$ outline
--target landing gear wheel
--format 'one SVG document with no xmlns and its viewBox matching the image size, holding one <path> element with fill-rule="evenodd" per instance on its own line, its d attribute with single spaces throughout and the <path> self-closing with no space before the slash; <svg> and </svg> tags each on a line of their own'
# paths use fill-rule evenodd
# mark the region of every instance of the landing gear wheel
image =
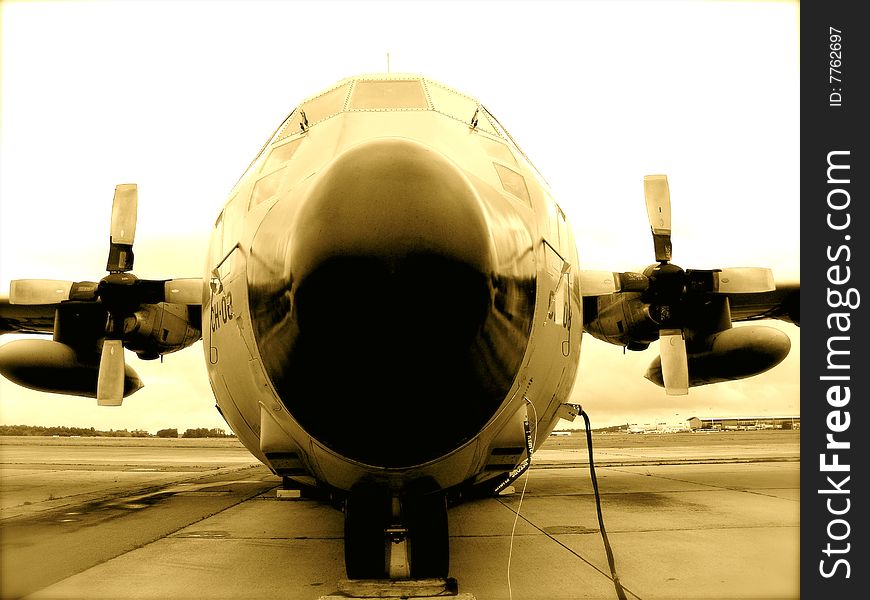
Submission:
<svg viewBox="0 0 870 600">
<path fill-rule="evenodd" d="M 384 531 L 390 520 L 390 498 L 382 495 L 352 494 L 346 499 L 345 512 L 344 543 L 346 572 L 349 579 L 383 579 L 388 575 Z"/>
<path fill-rule="evenodd" d="M 433 494 L 425 496 L 407 498 L 403 504 L 404 514 L 408 528 L 411 577 L 415 579 L 446 578 L 449 570 L 449 541 L 446 497 L 442 494 Z"/>
</svg>

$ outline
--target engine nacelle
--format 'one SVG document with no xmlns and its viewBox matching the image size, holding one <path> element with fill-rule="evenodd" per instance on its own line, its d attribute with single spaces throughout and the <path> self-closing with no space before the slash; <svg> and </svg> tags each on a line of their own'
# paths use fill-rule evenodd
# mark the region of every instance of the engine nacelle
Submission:
<svg viewBox="0 0 870 600">
<path fill-rule="evenodd" d="M 136 353 L 141 359 L 148 360 L 185 348 L 201 338 L 201 313 L 185 305 L 171 303 L 143 304 L 125 324 L 124 346 Z"/>
<path fill-rule="evenodd" d="M 790 340 L 786 334 L 774 328 L 762 326 L 746 326 L 726 330 L 707 337 L 702 340 L 693 340 L 692 347 L 688 353 L 689 387 L 740 379 L 759 374 L 776 366 L 788 355 L 791 345 Z M 645 377 L 660 386 L 664 387 L 661 366 L 661 358 L 657 357 L 650 365 Z"/>
<path fill-rule="evenodd" d="M 99 366 L 99 355 L 95 355 L 93 361 L 82 361 L 72 348 L 60 342 L 42 339 L 26 339 L 11 342 L 0 347 L 0 373 L 11 381 L 24 387 L 44 392 L 73 395 L 96 398 L 97 383 Z M 126 397 L 144 386 L 138 375 L 130 366 L 125 366 L 124 397 Z"/>
<path fill-rule="evenodd" d="M 584 329 L 594 337 L 609 343 L 623 346 L 630 350 L 638 351 L 646 349 L 659 336 L 659 326 L 651 316 L 649 310 L 649 305 L 643 302 L 640 293 L 625 292 L 606 296 L 588 297 L 584 298 Z"/>
</svg>

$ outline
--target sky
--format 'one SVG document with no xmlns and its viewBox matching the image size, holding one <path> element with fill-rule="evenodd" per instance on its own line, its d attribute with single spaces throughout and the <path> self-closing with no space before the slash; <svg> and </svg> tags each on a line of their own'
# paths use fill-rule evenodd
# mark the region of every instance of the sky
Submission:
<svg viewBox="0 0 870 600">
<path fill-rule="evenodd" d="M 95 281 L 104 275 L 112 195 L 115 184 L 136 182 L 139 188 L 135 275 L 144 278 L 197 277 L 203 272 L 208 233 L 229 191 L 267 137 L 300 100 L 350 75 L 386 71 L 388 53 L 392 72 L 417 72 L 480 99 L 510 132 L 549 183 L 575 231 L 582 269 L 639 270 L 655 260 L 643 199 L 643 175 L 666 172 L 671 192 L 674 263 L 686 268 L 767 266 L 778 280 L 799 280 L 799 6 L 790 2 L 251 2 L 221 1 L 15 2 L 0 2 L 2 51 L 0 123 L 0 294 L 14 278 L 45 278 Z M 689 396 L 671 397 L 642 377 L 658 346 L 634 354 L 585 336 L 572 400 L 585 406 L 594 426 L 681 420 L 694 416 L 799 414 L 799 328 L 769 321 L 792 337 L 792 354 L 775 369 L 751 379 L 691 389 Z M 226 427 L 216 412 L 199 343 L 160 362 L 126 358 L 147 385 L 117 408 L 97 407 L 95 400 L 32 392 L 0 378 L 0 424 L 93 426 L 99 429 Z"/>
</svg>

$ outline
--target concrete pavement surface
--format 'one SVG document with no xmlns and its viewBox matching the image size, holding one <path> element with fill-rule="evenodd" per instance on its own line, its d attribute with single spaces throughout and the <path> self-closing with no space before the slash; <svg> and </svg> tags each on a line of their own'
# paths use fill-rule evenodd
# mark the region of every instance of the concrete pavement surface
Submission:
<svg viewBox="0 0 870 600">
<path fill-rule="evenodd" d="M 326 504 L 312 500 L 277 500 L 280 481 L 233 440 L 107 441 L 1 438 L 0 449 L 0 592 L 4 598 L 280 598 L 314 600 L 336 591 L 343 574 L 343 514 Z M 735 432 L 715 434 L 595 435 L 596 461 L 604 519 L 621 581 L 629 598 L 799 598 L 799 434 L 795 432 Z M 466 503 L 450 510 L 451 577 L 457 579 L 460 591 L 481 600 L 522 599 L 616 598 L 597 521 L 583 436 L 577 433 L 569 438 L 553 438 L 537 453 L 527 477 L 516 481 L 517 494 Z"/>
</svg>

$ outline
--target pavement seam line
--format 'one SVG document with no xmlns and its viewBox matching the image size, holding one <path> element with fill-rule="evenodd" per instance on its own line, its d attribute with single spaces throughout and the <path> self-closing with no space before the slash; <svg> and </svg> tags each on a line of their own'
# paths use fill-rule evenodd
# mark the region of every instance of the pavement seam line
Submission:
<svg viewBox="0 0 870 600">
<path fill-rule="evenodd" d="M 655 477 L 659 479 L 709 487 L 718 490 L 732 491 L 745 493 L 783 500 L 794 502 L 799 502 L 799 498 L 796 500 L 783 498 L 769 494 L 766 494 L 752 490 L 736 487 L 729 487 L 685 480 L 674 477 L 670 477 L 661 475 L 644 475 Z M 626 471 L 613 467 L 606 467 L 612 470 L 628 474 L 637 474 L 630 471 Z M 771 488 L 774 489 L 794 489 L 792 488 Z"/>
<path fill-rule="evenodd" d="M 498 503 L 513 513 L 516 514 L 523 520 L 543 535 L 550 539 L 595 570 L 605 577 L 609 581 L 613 584 L 613 580 L 610 575 L 602 570 L 585 558 L 556 538 L 552 535 L 545 531 L 509 506 L 501 499 L 497 498 Z M 629 593 L 638 600 L 643 599 L 623 584 L 622 586 L 623 590 Z M 598 533 L 597 528 L 595 533 Z"/>
</svg>

